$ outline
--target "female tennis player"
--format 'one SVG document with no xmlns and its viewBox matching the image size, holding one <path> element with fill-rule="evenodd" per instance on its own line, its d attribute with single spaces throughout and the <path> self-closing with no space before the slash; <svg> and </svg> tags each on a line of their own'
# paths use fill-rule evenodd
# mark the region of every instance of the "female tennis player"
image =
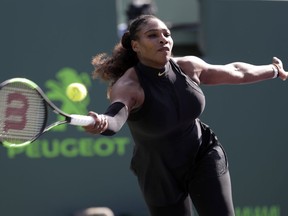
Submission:
<svg viewBox="0 0 288 216">
<path fill-rule="evenodd" d="M 173 57 L 172 53 L 173 41 L 169 30 L 163 21 L 152 15 L 144 15 L 135 19 L 130 25 L 129 30 L 123 36 L 120 43 L 116 46 L 111 56 L 100 54 L 94 57 L 92 63 L 95 67 L 94 77 L 102 79 L 110 82 L 108 93 L 111 104 L 103 115 L 90 111 L 90 115 L 94 117 L 96 124 L 84 128 L 87 132 L 95 134 L 112 135 L 118 132 L 126 121 L 135 142 L 134 154 L 131 163 L 131 168 L 137 177 L 143 195 L 152 216 L 191 216 L 191 200 L 200 216 L 235 216 L 234 211 L 227 157 L 225 152 L 216 136 L 209 126 L 203 123 L 199 118 L 205 107 L 205 97 L 199 85 L 241 84 L 253 83 L 276 78 L 286 80 L 288 73 L 284 71 L 282 61 L 274 56 L 270 64 L 258 66 L 241 62 L 236 62 L 225 65 L 212 65 L 195 56 Z"/>
</svg>

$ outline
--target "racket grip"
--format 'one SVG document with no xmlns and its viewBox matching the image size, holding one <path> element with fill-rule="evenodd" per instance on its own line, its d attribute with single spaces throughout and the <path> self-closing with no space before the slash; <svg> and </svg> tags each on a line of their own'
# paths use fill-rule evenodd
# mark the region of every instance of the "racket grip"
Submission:
<svg viewBox="0 0 288 216">
<path fill-rule="evenodd" d="M 73 115 L 70 115 L 71 119 L 69 123 L 69 124 L 79 126 L 86 126 L 90 125 L 95 124 L 95 122 L 93 118 L 94 117 L 82 115 L 71 114 Z"/>
</svg>

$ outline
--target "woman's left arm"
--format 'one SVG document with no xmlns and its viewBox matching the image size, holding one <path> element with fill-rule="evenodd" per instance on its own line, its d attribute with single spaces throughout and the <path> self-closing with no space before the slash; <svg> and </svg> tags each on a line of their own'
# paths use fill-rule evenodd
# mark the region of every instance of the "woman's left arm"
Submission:
<svg viewBox="0 0 288 216">
<path fill-rule="evenodd" d="M 274 78 L 278 77 L 282 79 L 282 80 L 286 80 L 288 76 L 288 73 L 284 70 L 282 61 L 274 56 L 271 64 L 265 65 L 254 65 L 242 62 L 236 62 L 224 65 L 217 65 L 209 64 L 197 57 L 188 56 L 182 58 L 178 60 L 179 64 L 186 73 L 195 79 L 195 78 L 199 79 L 199 83 L 204 84 L 212 85 L 223 84 L 237 84 L 252 83 Z"/>
</svg>

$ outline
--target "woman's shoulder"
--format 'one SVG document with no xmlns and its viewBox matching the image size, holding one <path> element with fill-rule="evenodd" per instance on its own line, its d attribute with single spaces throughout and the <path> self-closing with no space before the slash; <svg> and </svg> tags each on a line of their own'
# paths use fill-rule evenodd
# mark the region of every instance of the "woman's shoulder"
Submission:
<svg viewBox="0 0 288 216">
<path fill-rule="evenodd" d="M 176 57 L 172 59 L 182 70 L 186 75 L 187 75 L 193 80 L 199 84 L 200 82 L 199 77 L 201 72 L 206 66 L 205 67 L 206 63 L 203 60 L 196 56 L 185 56 L 181 57 Z"/>
<path fill-rule="evenodd" d="M 131 83 L 139 83 L 138 77 L 136 71 L 134 67 L 129 68 L 120 78 L 119 78 L 117 82 L 120 81 L 118 82 Z"/>
<path fill-rule="evenodd" d="M 138 77 L 135 69 L 133 68 L 135 67 L 131 67 L 112 85 L 113 89 L 120 89 L 124 88 L 135 89 L 139 89 L 140 85 Z"/>
<path fill-rule="evenodd" d="M 194 65 L 192 64 L 198 64 L 205 63 L 202 59 L 196 56 L 193 56 L 192 55 L 188 56 L 176 57 L 170 58 L 179 65 L 181 66 L 189 64 L 192 65 L 190 64 Z"/>
<path fill-rule="evenodd" d="M 142 88 L 139 82 L 136 72 L 134 68 L 129 68 L 114 84 L 111 89 L 110 94 L 110 98 L 113 100 L 123 101 L 129 108 L 129 110 L 132 110 L 142 105 L 144 100 L 144 93 Z"/>
</svg>

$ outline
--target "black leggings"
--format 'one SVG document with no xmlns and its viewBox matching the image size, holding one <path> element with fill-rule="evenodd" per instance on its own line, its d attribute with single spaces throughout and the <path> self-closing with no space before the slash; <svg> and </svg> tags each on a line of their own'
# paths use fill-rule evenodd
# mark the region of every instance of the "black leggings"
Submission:
<svg viewBox="0 0 288 216">
<path fill-rule="evenodd" d="M 212 180 L 213 179 L 205 179 L 193 180 L 190 187 L 189 191 L 191 199 L 199 216 L 234 216 L 234 209 L 232 201 L 231 192 L 231 188 L 229 172 L 226 172 L 225 174 Z M 192 207 L 191 202 L 189 196 L 183 201 L 172 205 L 166 206 L 154 206 L 148 205 L 151 215 L 152 216 L 192 216 Z"/>
<path fill-rule="evenodd" d="M 224 151 L 221 146 L 218 146 L 213 149 L 199 163 L 199 167 L 195 170 L 196 175 L 187 182 L 187 191 L 189 195 L 185 200 L 169 206 L 156 206 L 148 205 L 151 216 L 192 216 L 192 210 L 191 199 L 199 216 L 235 216 L 232 197 L 230 176 L 227 165 L 227 159 Z"/>
</svg>

